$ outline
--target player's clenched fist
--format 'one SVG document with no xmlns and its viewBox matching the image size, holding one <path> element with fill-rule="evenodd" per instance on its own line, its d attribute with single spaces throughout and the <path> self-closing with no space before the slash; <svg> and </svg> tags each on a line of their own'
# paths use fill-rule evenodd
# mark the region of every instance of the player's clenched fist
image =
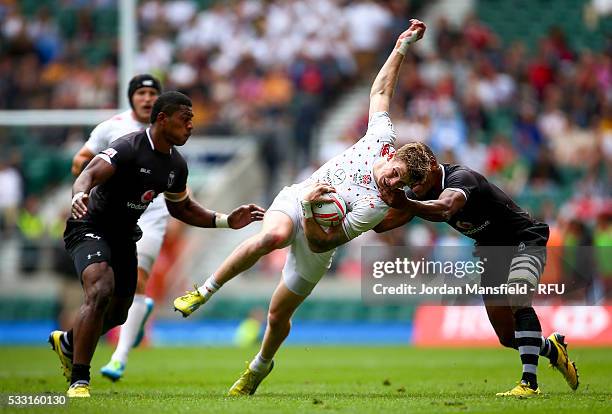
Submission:
<svg viewBox="0 0 612 414">
<path fill-rule="evenodd" d="M 409 45 L 421 39 L 424 34 L 426 29 L 426 25 L 422 21 L 415 19 L 410 19 L 411 26 L 398 37 L 395 48 L 400 54 L 405 55 L 406 52 Z"/>
</svg>

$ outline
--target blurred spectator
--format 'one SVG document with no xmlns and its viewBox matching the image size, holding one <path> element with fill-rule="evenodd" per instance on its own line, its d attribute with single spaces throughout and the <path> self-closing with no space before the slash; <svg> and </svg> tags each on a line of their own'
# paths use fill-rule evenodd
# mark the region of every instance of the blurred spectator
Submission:
<svg viewBox="0 0 612 414">
<path fill-rule="evenodd" d="M 519 109 L 519 113 L 514 126 L 513 142 L 516 150 L 531 164 L 533 164 L 541 151 L 543 143 L 543 137 L 536 122 L 536 112 L 534 106 L 528 103 L 524 103 Z"/>
<path fill-rule="evenodd" d="M 572 219 L 567 226 L 564 239 L 563 258 L 564 274 L 566 283 L 575 294 L 577 299 L 584 297 L 590 298 L 589 303 L 593 303 L 595 296 L 596 281 L 598 280 L 597 269 L 595 262 L 595 252 L 593 248 L 593 235 L 589 228 L 581 221 L 576 219 Z"/>
<path fill-rule="evenodd" d="M 604 211 L 598 216 L 593 237 L 594 238 L 595 258 L 598 274 L 602 281 L 605 292 L 605 296 L 608 300 L 612 298 L 612 211 Z"/>
<path fill-rule="evenodd" d="M 0 192 L 0 234 L 3 234 L 2 238 L 10 236 L 15 228 L 17 221 L 18 213 L 18 209 L 21 202 L 23 191 L 21 177 L 17 169 L 10 165 L 7 160 L 0 159 Z"/>
<path fill-rule="evenodd" d="M 46 236 L 45 231 L 45 224 L 40 212 L 40 200 L 35 196 L 30 196 L 24 201 L 24 206 L 19 215 L 17 223 L 20 234 L 21 243 L 20 270 L 24 274 L 31 274 L 37 271 L 41 264 L 42 251 Z"/>
<path fill-rule="evenodd" d="M 562 184 L 562 178 L 558 169 L 555 164 L 550 152 L 546 149 L 542 149 L 539 153 L 537 158 L 531 168 L 529 175 L 530 184 L 535 187 L 549 187 Z"/>
<path fill-rule="evenodd" d="M 360 73 L 369 73 L 374 69 L 375 59 L 379 52 L 380 42 L 385 30 L 392 24 L 392 16 L 389 11 L 376 2 L 365 0 L 357 0 L 349 3 L 344 16 L 348 30 L 348 39 L 351 49 L 355 51 L 355 55 Z M 367 27 L 367 31 L 363 29 Z"/>
<path fill-rule="evenodd" d="M 487 146 L 478 140 L 475 134 L 470 134 L 465 145 L 458 148 L 457 155 L 457 159 L 458 163 L 465 165 L 478 172 L 485 173 L 487 160 Z"/>
<path fill-rule="evenodd" d="M 432 117 L 431 124 L 430 146 L 434 152 L 442 152 L 447 150 L 456 151 L 465 144 L 467 137 L 466 127 L 462 118 L 456 109 L 455 103 L 451 100 L 447 98 L 443 98 L 438 100 L 435 113 Z"/>
</svg>

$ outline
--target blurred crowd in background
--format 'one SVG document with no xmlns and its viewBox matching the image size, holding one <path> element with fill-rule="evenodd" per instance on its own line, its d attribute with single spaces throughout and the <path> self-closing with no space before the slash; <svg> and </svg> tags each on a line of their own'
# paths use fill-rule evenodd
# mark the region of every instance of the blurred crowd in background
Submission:
<svg viewBox="0 0 612 414">
<path fill-rule="evenodd" d="M 590 50 L 575 42 L 588 30 L 581 26 L 569 33 L 567 27 L 546 24 L 531 42 L 509 41 L 474 13 L 456 27 L 443 19 L 428 24 L 434 37 L 432 50 L 412 49 L 406 58 L 393 103 L 392 116 L 401 144 L 415 140 L 427 142 L 443 162 L 459 162 L 489 176 L 532 214 L 552 225 L 555 245 L 612 245 L 612 31 L 598 33 L 598 46 Z M 222 135 L 246 134 L 257 138 L 273 195 L 281 184 L 276 178 L 281 170 L 297 177 L 321 164 L 329 154 L 361 138 L 367 126 L 367 112 L 336 142 L 312 146 L 317 125 L 341 94 L 355 85 L 369 84 L 399 35 L 424 6 L 424 1 L 258 0 L 216 1 L 197 0 L 147 0 L 138 2 L 139 48 L 136 71 L 156 74 L 166 90 L 179 89 L 193 99 L 195 134 Z M 118 57 L 116 0 L 1 0 L 0 9 L 0 109 L 117 108 Z M 0 208 L 3 234 L 32 238 L 54 233 L 56 223 L 36 224 L 37 199 L 69 177 L 68 161 L 92 128 L 0 128 L 0 144 L 4 147 L 0 163 Z M 389 241 L 416 244 L 463 243 L 443 227 L 421 222 L 382 237 Z M 612 261 L 605 255 L 596 259 L 598 271 L 612 278 Z M 338 265 L 349 274 L 359 256 L 347 251 Z M 47 151 L 37 165 L 33 160 L 42 148 L 54 148 L 56 153 Z M 367 235 L 361 244 L 379 236 Z"/>
</svg>

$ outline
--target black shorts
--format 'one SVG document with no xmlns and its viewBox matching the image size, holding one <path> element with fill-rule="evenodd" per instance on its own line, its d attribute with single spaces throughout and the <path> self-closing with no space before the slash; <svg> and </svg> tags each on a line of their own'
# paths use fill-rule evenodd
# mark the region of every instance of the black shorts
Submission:
<svg viewBox="0 0 612 414">
<path fill-rule="evenodd" d="M 510 242 L 505 246 L 477 246 L 474 254 L 484 261 L 484 271 L 481 276 L 480 286 L 493 287 L 511 283 L 525 283 L 532 287 L 537 287 L 545 266 L 547 256 L 546 247 L 549 231 L 547 224 L 538 224 L 522 232 L 523 240 Z M 504 306 L 507 295 L 502 294 L 498 295 L 493 294 L 482 296 L 489 303 L 494 302 Z"/>
<path fill-rule="evenodd" d="M 131 297 L 135 293 L 137 281 L 137 269 L 136 240 L 130 233 L 116 234 L 103 229 L 91 221 L 68 219 L 64 236 L 65 247 L 72 259 L 82 284 L 82 273 L 90 265 L 94 263 L 107 262 L 113 270 L 114 278 L 114 295 L 121 297 Z"/>
</svg>

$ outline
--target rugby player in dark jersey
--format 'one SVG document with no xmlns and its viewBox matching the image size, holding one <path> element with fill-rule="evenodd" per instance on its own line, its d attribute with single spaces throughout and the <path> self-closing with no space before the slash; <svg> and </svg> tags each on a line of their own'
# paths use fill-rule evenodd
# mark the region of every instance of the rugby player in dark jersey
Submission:
<svg viewBox="0 0 612 414">
<path fill-rule="evenodd" d="M 191 134 L 193 116 L 190 98 L 178 92 L 166 92 L 157 99 L 151 112 L 151 126 L 144 131 L 129 134 L 112 142 L 109 147 L 96 156 L 73 184 L 72 217 L 68 220 L 64 237 L 66 248 L 71 255 L 83 286 L 84 300 L 72 329 L 66 332 L 54 331 L 48 339 L 60 359 L 65 376 L 71 384 L 66 395 L 70 397 L 89 397 L 90 363 L 100 336 L 112 328 L 124 324 L 136 289 L 137 277 L 136 243 L 141 234 L 136 221 L 158 194 L 164 194 L 169 212 L 174 217 L 190 225 L 209 228 L 220 227 L 239 229 L 253 222 L 262 220 L 264 209 L 253 204 L 240 206 L 227 216 L 204 208 L 190 198 L 186 186 L 188 172 L 186 162 L 175 147 L 184 145 Z"/>
<path fill-rule="evenodd" d="M 546 245 L 549 235 L 549 226 L 533 219 L 500 189 L 480 174 L 464 166 L 438 163 L 432 151 L 423 143 L 411 143 L 412 151 L 415 155 L 426 153 L 430 160 L 429 172 L 423 182 L 407 191 L 382 191 L 385 201 L 394 207 L 375 229 L 378 233 L 406 224 L 414 215 L 430 221 L 445 222 L 464 235 L 475 240 L 476 252 L 485 262 L 485 270 L 481 276 L 481 286 L 498 286 L 505 284 L 512 286 L 527 285 L 528 289 L 537 286 L 546 260 Z M 528 396 L 540 394 L 536 373 L 539 355 L 548 357 L 552 365 L 561 372 L 572 389 L 578 388 L 578 377 L 575 365 L 569 358 L 563 336 L 555 332 L 547 338 L 542 337 L 540 322 L 531 304 L 531 295 L 510 294 L 506 295 L 483 295 L 488 317 L 502 345 L 519 350 L 523 369 L 522 378 L 518 385 L 510 391 L 497 394 L 504 396 Z M 423 166 L 413 165 L 414 170 L 422 170 Z"/>
</svg>

